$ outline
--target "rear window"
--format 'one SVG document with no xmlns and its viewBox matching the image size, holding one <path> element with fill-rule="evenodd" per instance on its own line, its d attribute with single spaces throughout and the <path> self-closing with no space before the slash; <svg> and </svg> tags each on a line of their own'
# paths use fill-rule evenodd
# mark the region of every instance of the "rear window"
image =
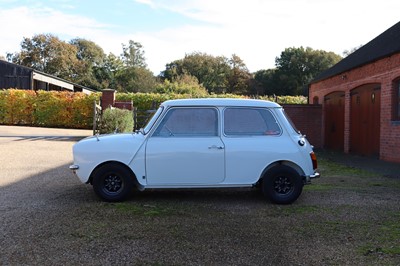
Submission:
<svg viewBox="0 0 400 266">
<path fill-rule="evenodd" d="M 227 136 L 250 136 L 279 135 L 281 134 L 281 128 L 273 115 L 268 109 L 262 108 L 226 108 L 224 112 L 224 134 Z"/>
</svg>

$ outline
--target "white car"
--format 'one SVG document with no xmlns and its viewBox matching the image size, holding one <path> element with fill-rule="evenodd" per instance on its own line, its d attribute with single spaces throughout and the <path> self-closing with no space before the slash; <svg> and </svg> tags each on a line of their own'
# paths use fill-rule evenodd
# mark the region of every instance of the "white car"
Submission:
<svg viewBox="0 0 400 266">
<path fill-rule="evenodd" d="M 165 101 L 145 127 L 137 132 L 126 134 L 117 134 L 94 136 L 81 140 L 73 146 L 74 165 L 69 166 L 83 183 L 92 184 L 96 194 L 105 201 L 122 201 L 129 195 L 134 187 L 141 191 L 146 189 L 197 188 L 260 187 L 267 198 L 273 202 L 281 204 L 293 203 L 300 195 L 304 184 L 310 183 L 311 179 L 321 176 L 316 172 L 317 160 L 311 146 L 304 136 L 297 131 L 285 114 L 281 106 L 270 101 L 239 99 L 186 99 Z"/>
</svg>

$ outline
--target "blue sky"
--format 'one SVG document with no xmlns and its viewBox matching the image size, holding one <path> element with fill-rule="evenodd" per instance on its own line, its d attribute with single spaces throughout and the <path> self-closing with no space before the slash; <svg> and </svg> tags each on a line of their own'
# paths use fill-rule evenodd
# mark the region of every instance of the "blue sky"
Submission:
<svg viewBox="0 0 400 266">
<path fill-rule="evenodd" d="M 51 33 L 66 41 L 78 37 L 92 40 L 103 48 L 106 53 L 121 54 L 121 44 L 133 40 L 142 44 L 149 69 L 156 75 L 171 61 L 182 58 L 188 53 L 202 52 L 217 56 L 229 56 L 236 54 L 243 59 L 251 72 L 274 67 L 275 59 L 285 48 L 302 46 L 334 52 L 341 55 L 345 51 L 366 43 L 399 21 L 400 0 L 375 1 L 369 0 L 186 0 L 114 0 L 110 1 L 92 0 L 0 0 L 0 55 L 4 57 L 6 53 L 19 51 L 23 37 L 30 37 L 42 33 Z"/>
</svg>

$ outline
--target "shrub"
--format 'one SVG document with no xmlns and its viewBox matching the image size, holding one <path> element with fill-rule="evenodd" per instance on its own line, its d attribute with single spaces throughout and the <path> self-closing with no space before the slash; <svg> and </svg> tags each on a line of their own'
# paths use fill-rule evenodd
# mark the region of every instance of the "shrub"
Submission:
<svg viewBox="0 0 400 266">
<path fill-rule="evenodd" d="M 75 92 L 41 91 L 8 89 L 10 90 L 0 90 L 0 124 L 37 126 L 48 127 L 83 128 L 91 128 L 93 124 L 93 105 L 94 101 L 98 101 L 100 97 L 100 93 L 95 93 L 88 95 L 83 93 Z"/>
<path fill-rule="evenodd" d="M 133 130 L 134 123 L 133 122 L 133 118 L 132 111 L 131 111 L 124 109 L 111 108 L 107 108 L 107 109 L 103 111 L 102 118 L 100 126 L 100 134 L 106 134 L 116 132 L 132 132 Z"/>
</svg>

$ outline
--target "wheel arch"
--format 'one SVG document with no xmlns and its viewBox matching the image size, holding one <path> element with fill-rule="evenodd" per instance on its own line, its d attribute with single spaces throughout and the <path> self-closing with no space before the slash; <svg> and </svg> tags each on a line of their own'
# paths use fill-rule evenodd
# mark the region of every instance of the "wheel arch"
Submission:
<svg viewBox="0 0 400 266">
<path fill-rule="evenodd" d="M 107 162 L 103 162 L 95 167 L 91 173 L 89 178 L 89 182 L 91 185 L 93 181 L 93 177 L 97 170 L 103 166 L 109 164 L 113 164 L 118 165 L 126 169 L 131 174 L 131 178 L 135 186 L 139 189 L 142 187 L 139 183 L 136 175 L 130 167 L 123 163 L 119 161 L 105 161 Z"/>
<path fill-rule="evenodd" d="M 281 161 L 277 161 L 270 164 L 264 169 L 259 179 L 259 181 L 262 181 L 263 177 L 264 179 L 269 170 L 277 166 L 284 165 L 288 166 L 295 170 L 299 175 L 300 176 L 304 176 L 305 174 L 302 168 L 297 164 L 291 161 L 283 160 L 279 160 Z"/>
</svg>

